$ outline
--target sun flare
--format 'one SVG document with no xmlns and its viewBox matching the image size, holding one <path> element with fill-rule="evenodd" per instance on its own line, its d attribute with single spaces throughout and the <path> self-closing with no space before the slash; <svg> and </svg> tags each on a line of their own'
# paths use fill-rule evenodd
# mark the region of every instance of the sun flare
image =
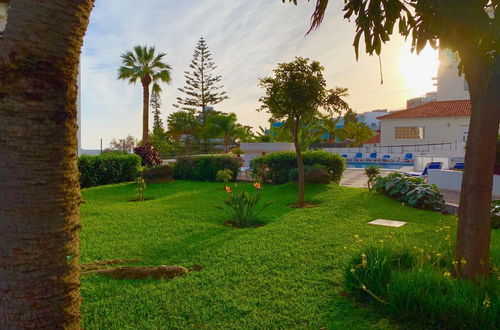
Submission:
<svg viewBox="0 0 500 330">
<path fill-rule="evenodd" d="M 404 81 L 405 81 L 406 89 L 410 90 L 413 96 L 417 96 L 425 94 L 427 92 L 435 91 L 434 81 L 432 78 L 437 76 L 439 64 L 438 51 L 433 49 L 429 46 L 425 47 L 417 56 L 416 52 L 410 52 L 409 47 L 406 46 L 401 49 L 399 65 L 400 63 L 400 73 Z"/>
</svg>

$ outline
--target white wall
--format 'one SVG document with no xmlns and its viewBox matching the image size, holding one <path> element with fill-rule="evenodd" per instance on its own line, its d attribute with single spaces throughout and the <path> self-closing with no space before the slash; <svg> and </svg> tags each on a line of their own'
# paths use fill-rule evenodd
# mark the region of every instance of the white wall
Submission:
<svg viewBox="0 0 500 330">
<path fill-rule="evenodd" d="M 464 142 L 464 135 L 468 130 L 470 117 L 431 117 L 427 118 L 417 118 L 395 119 L 383 119 L 381 122 L 381 145 L 406 145 L 421 144 L 444 143 L 460 143 Z M 418 127 L 420 126 L 425 127 L 424 135 L 424 139 L 395 139 L 395 127 L 406 127 L 404 126 Z"/>
<path fill-rule="evenodd" d="M 461 190 L 463 172 L 459 171 L 443 170 L 429 170 L 428 181 L 429 183 L 434 184 L 439 188 L 444 190 L 457 191 Z M 493 191 L 492 193 L 495 198 L 500 197 L 500 175 L 494 175 L 494 180 Z"/>
<path fill-rule="evenodd" d="M 466 89 L 465 78 L 463 74 L 459 77 L 458 70 L 458 57 L 448 49 L 440 50 L 439 53 L 440 64 L 438 72 L 437 89 L 437 101 L 460 100 L 466 100 L 470 99 L 470 95 L 468 89 Z"/>
<path fill-rule="evenodd" d="M 6 3 L 0 3 L 0 32 L 4 31 L 6 25 L 7 19 L 7 14 L 8 4 Z"/>
</svg>

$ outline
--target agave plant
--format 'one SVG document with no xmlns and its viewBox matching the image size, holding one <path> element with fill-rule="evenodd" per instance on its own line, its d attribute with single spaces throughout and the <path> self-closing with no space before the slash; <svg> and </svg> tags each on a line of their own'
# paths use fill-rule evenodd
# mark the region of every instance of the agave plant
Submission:
<svg viewBox="0 0 500 330">
<path fill-rule="evenodd" d="M 268 202 L 259 207 L 260 195 L 259 193 L 252 194 L 242 190 L 241 191 L 226 189 L 227 194 L 224 203 L 226 207 L 232 213 L 232 219 L 237 227 L 243 228 L 247 228 L 257 224 L 257 216 L 267 207 L 272 203 Z M 220 206 L 215 206 L 220 209 L 225 209 Z"/>
</svg>

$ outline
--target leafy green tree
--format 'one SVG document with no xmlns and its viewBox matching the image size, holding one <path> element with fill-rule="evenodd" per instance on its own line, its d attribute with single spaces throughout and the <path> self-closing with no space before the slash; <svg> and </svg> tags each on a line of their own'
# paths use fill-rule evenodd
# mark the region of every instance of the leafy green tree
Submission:
<svg viewBox="0 0 500 330">
<path fill-rule="evenodd" d="M 292 136 L 295 147 L 299 172 L 298 181 L 298 206 L 305 206 L 304 191 L 304 168 L 299 136 L 301 127 L 305 124 L 309 123 L 321 115 L 320 109 L 324 110 L 328 113 L 334 113 L 334 107 L 329 98 L 333 90 L 327 90 L 325 80 L 322 73 L 324 69 L 318 61 L 311 61 L 307 58 L 297 57 L 293 62 L 287 63 L 280 63 L 274 71 L 274 76 L 260 79 L 260 86 L 265 89 L 265 96 L 260 98 L 261 106 L 260 110 L 263 110 L 271 114 L 272 120 L 279 121 L 284 120 L 289 128 Z M 306 134 L 310 130 L 306 130 Z"/>
<path fill-rule="evenodd" d="M 337 136 L 342 140 L 349 140 L 349 145 L 357 147 L 361 146 L 363 142 L 368 140 L 373 137 L 373 132 L 366 124 L 357 122 L 350 122 L 337 132 Z"/>
<path fill-rule="evenodd" d="M 153 92 L 161 92 L 160 82 L 171 83 L 171 67 L 167 64 L 163 62 L 166 55 L 165 53 L 156 54 L 155 47 L 141 46 L 134 46 L 133 51 L 127 51 L 121 55 L 122 64 L 118 71 L 118 79 L 125 80 L 132 84 L 140 81 L 143 88 L 143 117 L 142 144 L 147 144 L 149 136 L 149 111 L 150 85 L 153 84 L 152 88 Z"/>
<path fill-rule="evenodd" d="M 351 123 L 357 123 L 358 121 L 357 113 L 352 110 L 353 109 L 348 109 L 346 113 L 345 113 L 343 117 L 344 121 L 344 125 Z"/>
<path fill-rule="evenodd" d="M 224 86 L 220 85 L 221 79 L 221 75 L 214 75 L 214 72 L 217 67 L 213 61 L 211 53 L 203 37 L 197 43 L 192 60 L 189 66 L 189 71 L 185 71 L 186 86 L 177 90 L 187 95 L 184 97 L 178 97 L 177 102 L 174 106 L 183 110 L 191 111 L 196 109 L 201 116 L 201 121 L 203 125 L 208 117 L 207 107 L 215 105 L 228 98 L 225 92 L 220 91 Z"/>
<path fill-rule="evenodd" d="M 495 159 L 495 146 L 500 120 L 500 1 L 496 0 L 471 1 L 467 0 L 344 0 L 344 18 L 349 19 L 354 17 L 356 26 L 354 41 L 355 53 L 358 58 L 360 40 L 363 35 L 365 49 L 368 54 L 381 54 L 382 44 L 388 42 L 397 25 L 400 34 L 412 40 L 413 50 L 420 51 L 429 43 L 433 47 L 447 48 L 458 55 L 461 61 L 459 67 L 468 83 L 472 109 L 465 160 L 466 166 L 463 177 L 460 201 L 456 255 L 461 276 L 465 278 L 475 278 L 488 275 L 490 271 L 489 252 L 491 238 L 490 207 Z M 312 17 L 312 23 L 309 31 L 319 27 L 325 15 L 329 0 L 316 0 L 316 8 Z M 292 2 L 297 4 L 297 0 L 281 0 L 285 2 Z"/>
<path fill-rule="evenodd" d="M 152 112 L 153 114 L 153 134 L 156 135 L 160 135 L 164 134 L 164 129 L 163 122 L 161 118 L 161 105 L 162 105 L 160 93 L 157 91 L 153 91 L 151 97 L 151 99 L 150 104 L 153 110 Z"/>
<path fill-rule="evenodd" d="M 213 115 L 208 118 L 206 122 L 206 136 L 214 138 L 223 138 L 224 148 L 225 152 L 228 152 L 228 147 L 232 140 L 234 140 L 238 135 L 242 133 L 241 126 L 237 122 L 237 116 L 233 113 L 228 114 L 221 114 Z"/>
<path fill-rule="evenodd" d="M 194 111 L 195 110 L 187 111 L 180 110 L 169 115 L 167 121 L 169 134 L 175 138 L 179 143 L 182 137 L 184 137 L 184 150 L 186 154 L 190 154 L 190 149 L 191 137 L 196 135 L 200 127 Z"/>
</svg>

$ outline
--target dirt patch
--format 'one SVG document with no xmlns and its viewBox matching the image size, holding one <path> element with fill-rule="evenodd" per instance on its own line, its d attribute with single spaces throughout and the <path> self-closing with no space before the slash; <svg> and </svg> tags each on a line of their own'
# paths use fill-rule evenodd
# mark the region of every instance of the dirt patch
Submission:
<svg viewBox="0 0 500 330">
<path fill-rule="evenodd" d="M 128 200 L 130 202 L 141 202 L 153 200 L 155 198 L 145 198 L 141 200 L 136 198 Z"/>
<path fill-rule="evenodd" d="M 253 226 L 247 227 L 242 227 L 238 226 L 236 222 L 227 220 L 229 221 L 225 221 L 224 224 L 226 226 L 230 226 L 237 229 L 255 228 L 261 227 L 265 225 L 266 224 L 261 223 L 257 223 L 252 225 Z"/>
<path fill-rule="evenodd" d="M 130 263 L 135 263 L 140 261 L 139 259 L 135 258 L 133 259 L 126 259 L 106 260 L 102 260 L 96 261 L 92 263 L 86 264 L 81 265 L 82 274 L 84 274 L 87 272 L 95 270 L 103 269 L 103 266 Z"/>
<path fill-rule="evenodd" d="M 295 208 L 314 208 L 318 206 L 318 203 L 307 202 L 303 204 L 296 203 L 292 203 L 288 204 L 290 207 Z"/>
</svg>

